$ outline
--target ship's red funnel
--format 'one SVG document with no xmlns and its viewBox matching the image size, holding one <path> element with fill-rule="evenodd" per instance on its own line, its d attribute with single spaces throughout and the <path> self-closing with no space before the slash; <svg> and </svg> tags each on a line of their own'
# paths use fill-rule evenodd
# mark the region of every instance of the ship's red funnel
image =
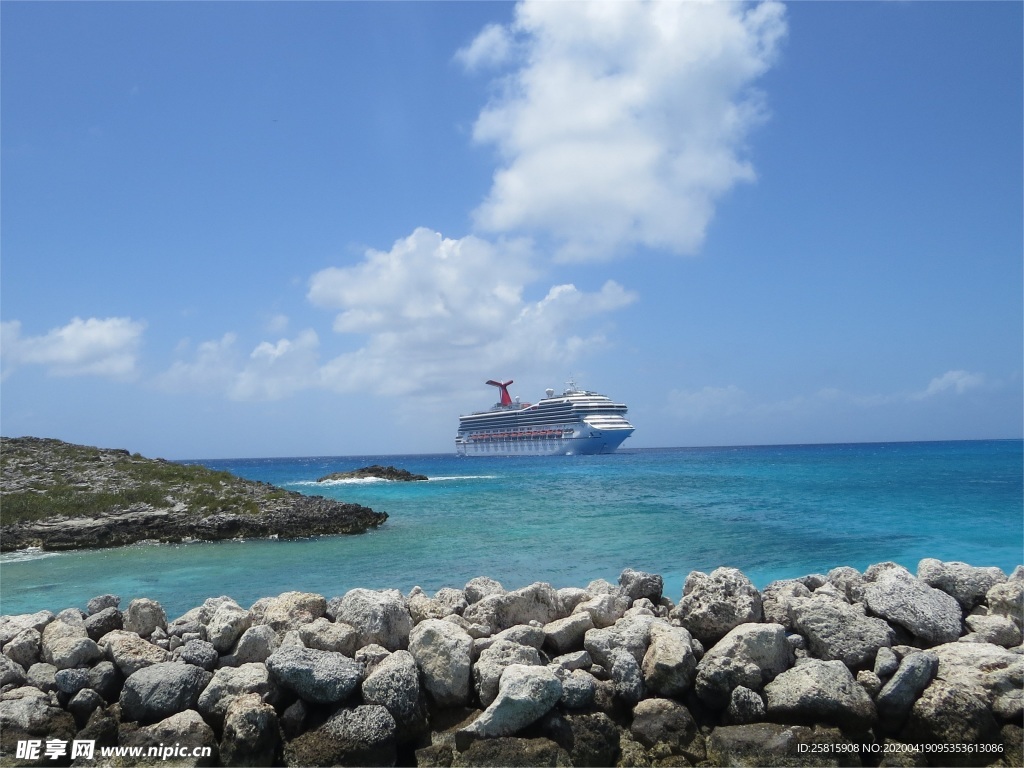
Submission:
<svg viewBox="0 0 1024 768">
<path fill-rule="evenodd" d="M 508 391 L 507 387 L 513 383 L 513 380 L 509 380 L 505 382 L 501 382 L 493 380 L 489 380 L 485 383 L 499 388 L 501 392 L 500 404 L 505 406 L 514 404 Z"/>
</svg>

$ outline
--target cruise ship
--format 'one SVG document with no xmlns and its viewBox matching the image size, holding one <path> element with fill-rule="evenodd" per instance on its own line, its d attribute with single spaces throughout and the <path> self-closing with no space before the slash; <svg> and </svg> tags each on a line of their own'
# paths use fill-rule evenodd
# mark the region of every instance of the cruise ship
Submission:
<svg viewBox="0 0 1024 768">
<path fill-rule="evenodd" d="M 509 394 L 508 387 L 513 381 L 487 380 L 487 384 L 500 389 L 500 400 L 490 410 L 461 416 L 456 441 L 456 453 L 463 456 L 576 455 L 612 453 L 635 429 L 626 418 L 627 406 L 597 393 L 579 389 L 571 380 L 561 395 L 556 396 L 553 389 L 547 389 L 545 397 L 535 404 L 523 403 Z"/>
</svg>

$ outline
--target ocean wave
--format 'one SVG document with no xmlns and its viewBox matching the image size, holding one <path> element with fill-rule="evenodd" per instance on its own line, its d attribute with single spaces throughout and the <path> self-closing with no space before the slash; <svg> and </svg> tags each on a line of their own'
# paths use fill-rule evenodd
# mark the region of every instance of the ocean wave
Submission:
<svg viewBox="0 0 1024 768">
<path fill-rule="evenodd" d="M 4 553 L 0 556 L 0 563 L 10 563 L 30 561 L 56 556 L 60 554 L 59 552 L 45 551 L 37 547 L 30 547 L 25 549 Z"/>
<path fill-rule="evenodd" d="M 392 483 L 401 482 L 382 478 L 369 477 L 365 478 L 344 478 L 321 481 L 305 480 L 292 481 L 282 484 L 287 487 L 297 486 L 314 487 L 319 487 L 345 485 L 366 485 L 382 483 Z M 429 477 L 427 482 L 432 482 L 458 480 L 483 480 L 498 479 L 499 475 L 455 475 L 453 476 L 443 476 Z M 421 481 L 413 481 L 414 484 Z"/>
</svg>

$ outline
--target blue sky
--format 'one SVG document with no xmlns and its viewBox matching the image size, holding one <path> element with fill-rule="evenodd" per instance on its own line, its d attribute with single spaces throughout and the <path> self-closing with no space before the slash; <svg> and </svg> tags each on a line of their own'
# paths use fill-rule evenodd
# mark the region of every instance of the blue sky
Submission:
<svg viewBox="0 0 1024 768">
<path fill-rule="evenodd" d="M 1018 3 L 317 3 L 3 3 L 0 7 L 0 211 L 1 427 L 4 435 L 32 434 L 174 458 L 449 452 L 459 416 L 495 401 L 486 378 L 514 378 L 513 392 L 529 402 L 568 378 L 627 403 L 637 430 L 626 447 L 1022 437 L 1023 6 Z"/>
</svg>

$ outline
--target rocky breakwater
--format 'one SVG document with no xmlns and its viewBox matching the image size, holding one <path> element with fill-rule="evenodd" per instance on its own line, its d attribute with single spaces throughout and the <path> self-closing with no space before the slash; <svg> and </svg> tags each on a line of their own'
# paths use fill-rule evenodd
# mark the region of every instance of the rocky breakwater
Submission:
<svg viewBox="0 0 1024 768">
<path fill-rule="evenodd" d="M 291 538 L 319 535 L 360 533 L 383 524 L 388 515 L 357 504 L 342 503 L 319 496 L 307 496 L 203 467 L 147 458 L 125 451 L 73 445 L 55 439 L 27 438 L 0 438 L 0 552 L 33 547 L 56 550 L 121 546 L 147 540 L 166 542 L 274 537 Z"/>
<path fill-rule="evenodd" d="M 0 761 L 15 763 L 19 743 L 94 743 L 95 759 L 76 758 L 75 764 L 155 764 L 158 758 L 100 755 L 109 747 L 199 749 L 204 755 L 177 764 L 240 765 L 602 766 L 849 765 L 1021 765 L 1024 567 L 1008 576 L 1000 570 L 924 559 L 915 574 L 891 562 L 872 566 L 863 573 L 846 567 L 757 589 L 735 568 L 690 573 L 678 604 L 664 597 L 661 576 L 626 569 L 615 584 L 601 580 L 582 588 L 555 589 L 544 582 L 509 591 L 486 577 L 432 594 L 354 589 L 336 598 L 293 591 L 243 607 L 228 597 L 212 598 L 171 622 L 153 600 L 135 599 L 122 610 L 117 596 L 102 596 L 77 609 L 0 618 Z M 61 764 L 40 753 L 35 764 Z"/>
<path fill-rule="evenodd" d="M 316 479 L 318 483 L 342 480 L 375 479 L 404 482 L 430 480 L 426 475 L 412 473 L 404 469 L 397 468 L 393 466 L 372 465 L 354 470 L 334 472 Z"/>
</svg>

